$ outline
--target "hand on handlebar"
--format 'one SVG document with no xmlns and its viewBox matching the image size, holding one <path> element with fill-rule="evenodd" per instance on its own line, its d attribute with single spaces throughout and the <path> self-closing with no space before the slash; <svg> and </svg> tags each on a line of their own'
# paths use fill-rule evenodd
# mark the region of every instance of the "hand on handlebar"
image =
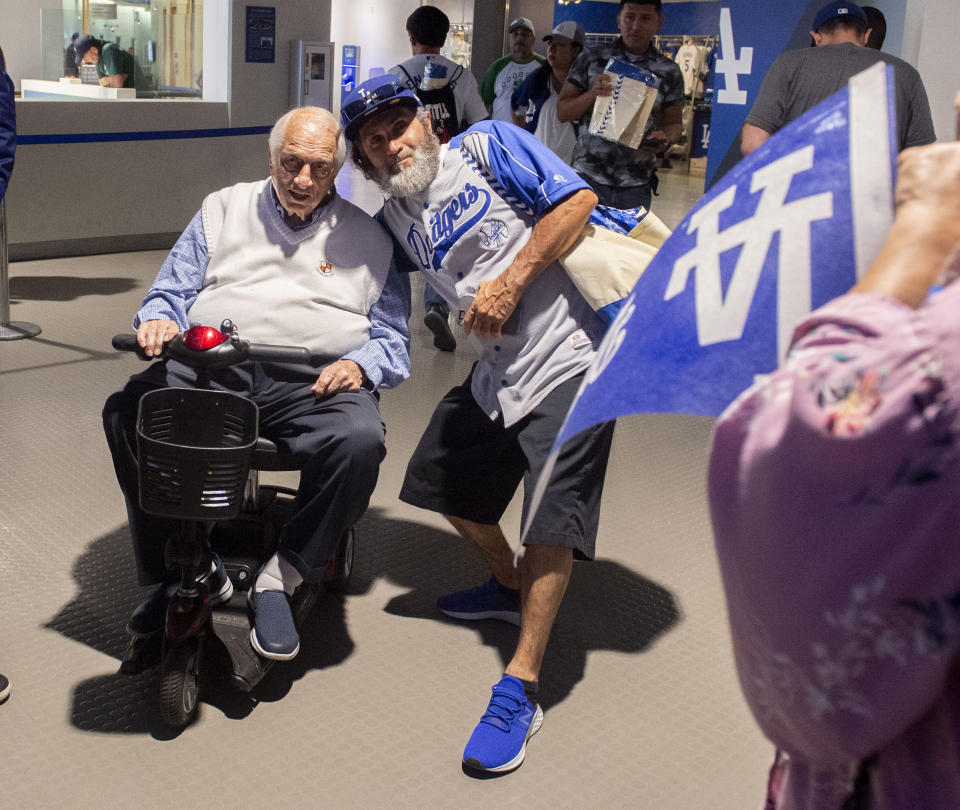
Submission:
<svg viewBox="0 0 960 810">
<path fill-rule="evenodd" d="M 344 392 L 355 392 L 361 389 L 363 381 L 363 373 L 359 365 L 351 360 L 340 360 L 326 366 L 311 389 L 318 397 L 322 397 Z"/>
<path fill-rule="evenodd" d="M 145 355 L 150 357 L 159 355 L 163 349 L 163 344 L 175 337 L 179 334 L 179 326 L 174 321 L 158 319 L 142 322 L 137 331 L 137 342 L 144 350 Z"/>
</svg>

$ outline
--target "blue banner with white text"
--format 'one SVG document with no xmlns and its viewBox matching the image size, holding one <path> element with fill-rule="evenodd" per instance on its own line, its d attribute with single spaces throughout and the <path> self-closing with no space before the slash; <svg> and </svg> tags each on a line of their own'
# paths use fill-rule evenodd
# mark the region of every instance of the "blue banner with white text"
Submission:
<svg viewBox="0 0 960 810">
<path fill-rule="evenodd" d="M 814 309 L 847 292 L 867 269 L 879 250 L 892 221 L 896 147 L 892 68 L 879 64 L 852 79 L 850 85 L 780 131 L 725 175 L 682 221 L 645 270 L 606 335 L 554 445 L 554 454 L 571 436 L 596 423 L 633 413 L 669 412 L 716 416 L 761 374 L 772 372 L 787 354 L 794 326 Z"/>
</svg>

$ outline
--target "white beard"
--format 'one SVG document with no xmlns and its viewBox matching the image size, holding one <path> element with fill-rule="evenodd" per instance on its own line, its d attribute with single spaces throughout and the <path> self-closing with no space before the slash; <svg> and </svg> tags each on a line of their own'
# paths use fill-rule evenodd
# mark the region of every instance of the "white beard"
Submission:
<svg viewBox="0 0 960 810">
<path fill-rule="evenodd" d="M 402 198 L 415 195 L 424 191 L 437 176 L 440 164 L 440 142 L 430 127 L 424 126 L 426 137 L 422 144 L 415 150 L 411 165 L 393 174 L 387 169 L 381 170 L 376 173 L 375 179 L 382 191 L 392 197 Z"/>
</svg>

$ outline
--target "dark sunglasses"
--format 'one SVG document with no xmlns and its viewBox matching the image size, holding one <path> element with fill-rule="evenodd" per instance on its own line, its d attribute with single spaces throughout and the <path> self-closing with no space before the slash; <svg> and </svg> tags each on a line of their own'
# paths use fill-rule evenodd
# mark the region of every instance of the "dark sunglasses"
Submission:
<svg viewBox="0 0 960 810">
<path fill-rule="evenodd" d="M 348 104 L 344 107 L 344 111 L 348 119 L 353 119 L 366 110 L 378 103 L 394 97 L 400 94 L 404 88 L 400 85 L 396 83 L 382 85 L 372 92 L 362 88 L 358 91 L 362 97 Z"/>
</svg>

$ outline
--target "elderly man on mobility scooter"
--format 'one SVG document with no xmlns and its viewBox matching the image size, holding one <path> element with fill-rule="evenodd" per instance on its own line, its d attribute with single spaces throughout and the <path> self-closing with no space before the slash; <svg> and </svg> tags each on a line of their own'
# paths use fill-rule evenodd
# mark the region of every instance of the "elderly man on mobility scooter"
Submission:
<svg viewBox="0 0 960 810">
<path fill-rule="evenodd" d="M 212 371 L 212 387 L 248 396 L 259 408 L 260 434 L 274 442 L 280 451 L 304 459 L 295 511 L 280 534 L 278 552 L 264 564 L 250 590 L 255 619 L 250 643 L 262 657 L 279 660 L 293 659 L 300 646 L 288 599 L 302 581 L 319 581 L 338 540 L 365 512 L 386 450 L 376 388 L 395 386 L 409 375 L 408 332 L 409 282 L 394 270 L 391 240 L 371 218 L 338 195 L 333 182 L 347 155 L 342 128 L 328 110 L 300 107 L 280 118 L 269 135 L 270 179 L 239 184 L 210 194 L 169 254 L 135 318 L 137 341 L 148 357 L 161 353 L 164 344 L 192 324 L 217 325 L 228 318 L 243 326 L 243 337 L 264 343 L 301 345 L 330 359 L 322 370 L 298 365 L 251 362 Z M 132 377 L 124 389 L 109 397 L 103 412 L 104 426 L 127 507 L 140 585 L 162 583 L 133 613 L 127 630 L 140 638 L 160 632 L 170 592 L 164 557 L 165 541 L 176 529 L 175 522 L 146 514 L 138 503 L 136 447 L 137 406 L 142 394 L 161 387 L 196 387 L 198 372 L 171 359 Z M 212 555 L 197 588 L 215 604 L 230 599 L 233 588 L 218 556 Z"/>
<path fill-rule="evenodd" d="M 602 488 L 613 431 L 612 421 L 585 431 L 566 444 L 525 539 L 525 552 L 518 566 L 498 522 L 522 479 L 525 487 L 525 512 L 537 477 L 603 333 L 604 325 L 557 261 L 578 240 L 598 198 L 573 171 L 528 132 L 504 122 L 481 122 L 441 147 L 418 98 L 389 74 L 362 83 L 342 101 L 341 117 L 358 166 L 390 195 L 380 215 L 408 258 L 452 308 L 458 306 L 479 357 L 466 381 L 442 398 L 409 464 L 400 497 L 408 503 L 444 514 L 461 535 L 479 549 L 494 574 L 486 584 L 440 598 L 437 606 L 445 615 L 464 620 L 494 618 L 521 625 L 517 648 L 464 752 L 463 765 L 478 770 L 506 773 L 522 764 L 527 739 L 541 727 L 542 712 L 536 701 L 539 673 L 547 641 L 570 576 L 574 556 L 593 558 Z"/>
</svg>

